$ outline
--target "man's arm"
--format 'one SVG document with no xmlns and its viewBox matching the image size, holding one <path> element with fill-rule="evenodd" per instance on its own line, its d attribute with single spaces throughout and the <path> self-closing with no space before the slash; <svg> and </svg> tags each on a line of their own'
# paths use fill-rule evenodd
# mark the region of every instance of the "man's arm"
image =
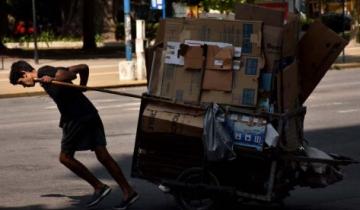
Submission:
<svg viewBox="0 0 360 210">
<path fill-rule="evenodd" d="M 85 86 L 87 85 L 89 74 L 89 69 L 88 65 L 84 64 L 80 64 L 78 65 L 70 66 L 68 71 L 76 75 L 77 74 L 79 74 L 80 78 L 80 85 Z"/>
</svg>

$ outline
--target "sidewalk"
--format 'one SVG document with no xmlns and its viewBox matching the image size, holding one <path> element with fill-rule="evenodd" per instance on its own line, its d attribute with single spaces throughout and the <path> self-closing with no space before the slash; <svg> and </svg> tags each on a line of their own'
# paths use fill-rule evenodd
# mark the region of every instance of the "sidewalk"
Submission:
<svg viewBox="0 0 360 210">
<path fill-rule="evenodd" d="M 119 58 L 105 58 L 83 59 L 68 59 L 64 60 L 60 59 L 40 59 L 38 65 L 34 64 L 34 60 L 27 58 L 22 60 L 29 62 L 36 70 L 40 67 L 45 65 L 60 66 L 69 66 L 83 63 L 89 65 L 90 70 L 88 86 L 92 87 L 105 88 L 125 87 L 134 86 L 146 85 L 147 81 L 146 80 L 142 80 L 120 81 L 118 67 L 126 60 Z M 9 73 L 12 63 L 22 58 L 6 57 L 3 64 L 4 68 L 5 69 L 1 69 L 2 65 L 0 62 L 0 98 L 27 96 L 44 94 L 43 90 L 38 83 L 35 87 L 29 88 L 24 88 L 21 86 L 14 86 L 9 83 Z M 78 80 L 74 82 L 78 85 Z"/>
<path fill-rule="evenodd" d="M 350 68 L 359 68 L 360 66 L 360 44 L 353 44 L 347 47 L 346 47 L 343 53 L 341 53 L 335 62 L 332 66 L 332 69 L 336 69 L 338 70 Z"/>
</svg>

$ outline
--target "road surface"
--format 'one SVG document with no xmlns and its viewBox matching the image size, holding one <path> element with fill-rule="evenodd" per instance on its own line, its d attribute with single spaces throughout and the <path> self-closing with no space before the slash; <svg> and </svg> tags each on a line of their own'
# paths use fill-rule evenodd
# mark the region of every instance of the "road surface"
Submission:
<svg viewBox="0 0 360 210">
<path fill-rule="evenodd" d="M 58 159 L 61 131 L 58 127 L 58 121 L 59 115 L 54 103 L 46 96 L 36 96 L 18 98 L 0 99 L 0 209 L 20 210 L 31 209 L 45 210 L 52 209 L 83 209 L 83 205 L 92 193 L 91 187 L 86 183 L 75 176 L 59 163 Z M 360 70 L 348 70 L 346 71 L 330 71 L 306 103 L 308 107 L 305 123 L 305 132 L 310 144 L 325 151 L 343 154 L 360 160 Z M 97 107 L 105 125 L 108 142 L 108 148 L 125 172 L 129 176 L 136 127 L 140 100 L 108 94 L 95 92 L 88 92 L 87 94 Z M 358 164 L 344 168 L 345 179 L 341 182 L 323 189 L 298 188 L 285 200 L 283 209 L 290 210 L 358 210 L 360 205 L 360 169 Z M 131 208 L 138 210 L 168 210 L 177 209 L 176 204 L 171 196 L 162 193 L 153 185 L 145 181 L 136 179 L 129 179 L 139 192 L 142 198 Z M 80 152 L 76 157 L 82 161 L 101 179 L 113 188 L 113 192 L 96 209 L 109 209 L 121 200 L 121 193 L 116 184 L 105 170 L 96 160 L 94 155 L 90 152 Z M 242 209 L 279 209 L 279 207 L 251 205 Z M 130 88 L 121 90 L 139 94 L 145 90 L 144 88 Z"/>
</svg>

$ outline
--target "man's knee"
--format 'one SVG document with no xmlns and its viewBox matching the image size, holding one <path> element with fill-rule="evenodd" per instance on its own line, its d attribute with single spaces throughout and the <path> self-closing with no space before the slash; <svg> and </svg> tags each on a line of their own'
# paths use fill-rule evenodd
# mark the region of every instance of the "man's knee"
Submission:
<svg viewBox="0 0 360 210">
<path fill-rule="evenodd" d="M 97 158 L 100 163 L 105 163 L 109 161 L 110 159 L 111 161 L 111 157 L 106 148 L 107 147 L 102 147 L 98 147 L 95 149 L 95 153 Z"/>
<path fill-rule="evenodd" d="M 61 152 L 59 156 L 59 159 L 60 163 L 64 164 L 62 165 L 67 165 L 73 161 L 74 159 L 74 154 L 70 154 L 62 152 Z"/>
</svg>

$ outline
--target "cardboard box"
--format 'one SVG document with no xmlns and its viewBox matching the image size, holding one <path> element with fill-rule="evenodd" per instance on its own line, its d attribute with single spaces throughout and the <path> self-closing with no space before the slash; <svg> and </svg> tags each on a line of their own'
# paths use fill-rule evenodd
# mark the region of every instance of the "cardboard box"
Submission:
<svg viewBox="0 0 360 210">
<path fill-rule="evenodd" d="M 263 118 L 254 117 L 249 115 L 238 113 L 231 113 L 226 116 L 226 122 L 227 126 L 230 130 L 234 144 L 241 146 L 253 148 L 257 150 L 262 151 L 264 146 L 266 130 L 267 121 Z"/>
<path fill-rule="evenodd" d="M 206 68 L 205 73 L 203 79 L 202 89 L 207 90 L 232 91 L 232 74 L 233 62 L 232 62 L 234 54 L 234 47 L 226 47 L 222 48 L 217 46 L 212 45 L 208 45 L 207 47 Z"/>
<path fill-rule="evenodd" d="M 209 44 L 210 52 L 213 52 L 212 49 L 225 47 L 231 45 L 236 51 L 228 49 L 218 51 L 211 56 L 214 60 L 214 65 L 216 58 L 226 58 L 232 56 L 240 56 L 252 55 L 261 57 L 262 21 L 241 21 L 219 20 L 197 19 L 179 19 L 173 18 L 171 19 L 166 19 L 163 24 L 164 30 L 163 36 L 165 47 L 170 43 L 184 43 L 188 42 L 190 46 L 196 45 L 196 40 Z M 173 62 L 173 64 L 164 64 L 164 70 L 161 88 L 161 96 L 175 101 L 189 103 L 199 103 L 202 80 L 202 72 L 188 72 L 185 68 L 190 69 L 189 64 L 193 67 L 199 67 L 201 63 L 194 60 L 190 60 L 192 56 L 189 55 L 185 66 L 180 66 L 181 62 Z M 214 69 L 228 70 L 232 69 L 232 64 L 230 64 L 230 59 L 226 59 L 221 62 L 227 65 L 216 65 L 208 67 Z M 214 90 L 222 90 L 231 91 L 231 83 L 221 84 Z M 171 60 L 184 59 L 175 54 L 178 50 L 174 48 L 170 54 L 174 55 Z M 225 81 L 232 81 L 231 77 L 232 73 L 228 72 L 224 73 Z M 206 74 L 206 78 L 215 76 L 211 72 Z M 217 43 L 213 48 L 211 43 Z M 209 89 L 214 87 L 207 88 L 205 83 L 205 89 Z M 224 101 L 213 101 L 222 103 Z M 214 80 L 205 79 L 207 81 Z"/>
<path fill-rule="evenodd" d="M 232 72 L 233 76 L 232 83 L 232 91 L 230 92 L 211 90 L 203 90 L 201 94 L 201 102 L 208 103 L 213 102 L 221 104 L 225 104 L 237 106 L 250 107 L 255 107 L 257 103 L 259 81 L 260 69 L 263 68 L 264 62 L 262 58 L 256 57 L 242 56 L 240 70 L 234 71 Z M 212 81 L 216 81 L 214 78 Z M 205 83 L 205 79 L 203 82 Z"/>
<path fill-rule="evenodd" d="M 348 42 L 324 25 L 319 21 L 312 23 L 306 33 L 302 38 L 299 43 L 299 60 L 300 70 L 299 68 L 301 90 L 300 95 L 300 103 L 304 103 L 309 96 L 315 88 L 341 52 L 344 49 Z"/>
<path fill-rule="evenodd" d="M 196 40 L 216 42 L 223 42 L 231 44 L 235 47 L 241 47 L 243 55 L 261 56 L 262 25 L 262 21 L 228 20 L 204 19 L 183 19 L 171 18 L 165 20 L 164 27 L 164 41 L 165 43 L 169 41 L 183 42 L 186 40 Z"/>
<path fill-rule="evenodd" d="M 256 57 L 243 56 L 241 59 L 241 66 L 240 71 L 234 71 L 234 75 L 232 93 L 232 105 L 240 106 L 255 107 L 257 103 L 258 94 L 259 80 L 260 70 L 263 68 L 264 62 L 262 58 Z"/>
<path fill-rule="evenodd" d="M 297 50 L 298 37 L 300 26 L 300 21 L 298 15 L 293 14 L 289 13 L 287 16 L 287 20 L 284 19 L 285 15 L 285 11 L 274 9 L 266 8 L 259 6 L 248 4 L 236 4 L 235 9 L 236 19 L 240 19 L 259 20 L 264 21 L 263 34 L 263 43 L 265 56 L 266 60 L 266 64 L 265 68 L 267 72 L 277 72 L 284 66 L 282 58 L 291 57 L 295 57 Z"/>
<path fill-rule="evenodd" d="M 196 137 L 202 137 L 204 112 L 205 111 L 197 109 L 193 109 L 172 104 L 148 104 L 145 109 L 143 113 L 142 120 L 142 130 L 146 132 L 164 133 L 180 135 Z"/>
<path fill-rule="evenodd" d="M 230 92 L 232 89 L 233 71 L 231 70 L 222 70 L 206 69 L 205 72 L 203 79 L 202 88 L 204 90 L 213 90 L 226 91 Z"/>
<path fill-rule="evenodd" d="M 274 9 L 270 9 L 252 4 L 243 4 L 237 3 L 239 4 L 235 4 L 235 19 L 252 20 L 262 20 L 264 23 L 264 25 L 280 26 L 281 27 L 284 23 L 285 11 L 283 10 Z"/>
<path fill-rule="evenodd" d="M 221 48 L 217 46 L 209 45 L 207 47 L 206 67 L 206 69 L 219 70 L 232 70 L 233 66 L 233 62 L 232 62 L 234 55 L 234 49 L 233 47 L 229 47 Z"/>
</svg>

